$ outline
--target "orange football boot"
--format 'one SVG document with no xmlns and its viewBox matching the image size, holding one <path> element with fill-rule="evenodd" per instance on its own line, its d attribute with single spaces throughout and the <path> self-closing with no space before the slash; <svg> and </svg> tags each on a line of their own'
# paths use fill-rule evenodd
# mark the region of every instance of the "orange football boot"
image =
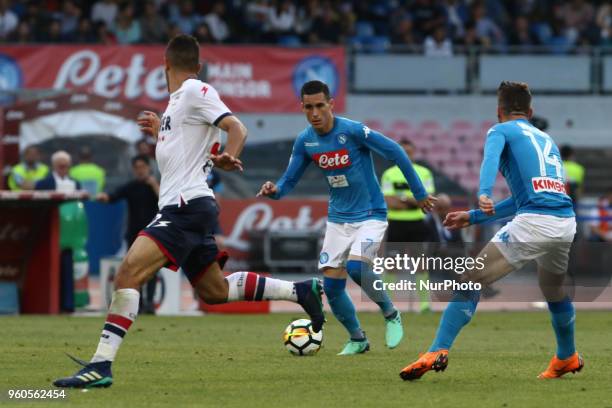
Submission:
<svg viewBox="0 0 612 408">
<path fill-rule="evenodd" d="M 584 363 L 582 358 L 577 352 L 568 358 L 563 360 L 560 359 L 555 355 L 552 359 L 547 369 L 538 376 L 538 378 L 543 379 L 548 379 L 559 378 L 565 374 L 569 372 L 575 373 L 580 371 L 584 367 Z"/>
<path fill-rule="evenodd" d="M 419 359 L 406 367 L 401 371 L 400 376 L 404 381 L 408 380 L 410 381 L 418 379 L 428 371 L 433 369 L 437 372 L 445 370 L 448 364 L 448 350 L 443 349 L 432 352 L 428 352 L 420 355 Z"/>
</svg>

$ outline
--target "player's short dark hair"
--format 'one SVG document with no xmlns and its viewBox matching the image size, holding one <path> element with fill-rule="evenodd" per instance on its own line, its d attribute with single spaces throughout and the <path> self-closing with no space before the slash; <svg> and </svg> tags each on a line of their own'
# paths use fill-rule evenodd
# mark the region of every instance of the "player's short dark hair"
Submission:
<svg viewBox="0 0 612 408">
<path fill-rule="evenodd" d="M 131 161 L 132 167 L 135 166 L 136 163 L 140 161 L 145 163 L 148 167 L 150 164 L 149 157 L 145 155 L 140 154 L 133 157 L 132 157 Z"/>
<path fill-rule="evenodd" d="M 197 73 L 199 61 L 199 44 L 196 38 L 190 35 L 184 34 L 179 34 L 170 40 L 167 46 L 165 53 L 166 59 L 170 66 L 180 70 Z"/>
<path fill-rule="evenodd" d="M 523 82 L 502 81 L 499 86 L 497 94 L 498 96 L 498 104 L 502 109 L 505 114 L 520 114 L 527 115 L 531 106 L 531 93 L 527 84 Z"/>
<path fill-rule="evenodd" d="M 320 93 L 323 93 L 326 99 L 329 100 L 330 98 L 330 94 L 329 87 L 324 82 L 317 80 L 312 80 L 304 83 L 301 89 L 301 98 L 303 99 L 304 95 L 312 95 Z"/>
<path fill-rule="evenodd" d="M 560 152 L 562 160 L 564 160 L 568 159 L 573 156 L 574 152 L 573 148 L 571 146 L 567 145 L 563 145 L 560 149 Z"/>
</svg>

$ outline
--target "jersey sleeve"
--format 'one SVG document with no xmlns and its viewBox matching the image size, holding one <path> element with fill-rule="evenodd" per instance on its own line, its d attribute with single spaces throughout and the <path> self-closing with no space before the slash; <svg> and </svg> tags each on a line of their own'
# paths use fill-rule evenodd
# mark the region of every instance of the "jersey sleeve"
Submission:
<svg viewBox="0 0 612 408">
<path fill-rule="evenodd" d="M 310 162 L 310 158 L 306 153 L 303 142 L 301 137 L 298 137 L 294 144 L 292 154 L 290 158 L 288 166 L 285 172 L 277 183 L 277 193 L 269 197 L 278 200 L 290 192 L 297 184 Z"/>
<path fill-rule="evenodd" d="M 380 155 L 386 159 L 393 162 L 399 167 L 407 181 L 415 198 L 420 201 L 427 197 L 427 192 L 407 155 L 400 145 L 378 132 L 373 130 L 360 123 L 358 128 L 354 129 L 353 134 L 357 142 Z"/>
<path fill-rule="evenodd" d="M 495 204 L 495 214 L 490 216 L 485 214 L 482 210 L 478 209 L 471 210 L 469 211 L 470 219 L 470 224 L 481 224 L 491 222 L 511 216 L 515 214 L 517 210 L 516 204 L 514 198 L 511 196 Z"/>
<path fill-rule="evenodd" d="M 487 197 L 491 197 L 499 166 L 501 154 L 505 146 L 505 136 L 500 132 L 492 128 L 488 133 L 485 143 L 484 149 L 483 160 L 480 171 L 480 183 L 478 195 L 486 195 Z"/>
<path fill-rule="evenodd" d="M 186 121 L 194 124 L 203 123 L 217 126 L 222 119 L 227 116 L 232 114 L 229 108 L 224 104 L 215 88 L 208 84 L 200 82 L 196 82 L 188 87 L 186 91 L 186 101 L 189 105 Z"/>
</svg>

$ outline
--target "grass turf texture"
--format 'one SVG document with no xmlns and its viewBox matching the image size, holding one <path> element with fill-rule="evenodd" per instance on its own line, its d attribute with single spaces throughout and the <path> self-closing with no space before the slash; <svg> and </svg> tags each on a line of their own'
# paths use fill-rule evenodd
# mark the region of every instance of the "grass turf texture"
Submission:
<svg viewBox="0 0 612 408">
<path fill-rule="evenodd" d="M 115 384 L 111 388 L 69 392 L 69 401 L 61 403 L 25 402 L 11 404 L 20 407 L 62 406 L 113 407 L 153 407 L 157 406 L 232 407 L 370 406 L 463 407 L 549 407 L 557 406 L 612 407 L 612 343 L 612 314 L 608 312 L 579 312 L 577 319 L 577 345 L 587 364 L 581 373 L 553 381 L 538 381 L 535 376 L 545 368 L 554 351 L 554 337 L 547 312 L 503 313 L 479 313 L 460 336 L 449 356 L 449 366 L 444 373 L 429 372 L 420 380 L 412 383 L 400 381 L 399 371 L 430 345 L 440 314 L 419 315 L 403 314 L 407 336 L 396 350 L 387 350 L 384 345 L 384 323 L 378 314 L 360 313 L 360 319 L 371 341 L 372 351 L 364 355 L 348 357 L 336 357 L 346 338 L 344 331 L 331 314 L 325 330 L 324 347 L 315 357 L 293 357 L 285 350 L 281 340 L 282 331 L 290 321 L 303 316 L 287 314 L 253 316 L 219 315 L 177 318 L 140 316 L 126 337 L 113 370 Z M 91 358 L 103 322 L 102 318 L 41 317 L 0 317 L 3 334 L 0 338 L 0 406 L 7 406 L 6 389 L 50 389 L 52 380 L 75 372 L 78 367 L 65 356 L 64 351 L 86 359 Z"/>
</svg>

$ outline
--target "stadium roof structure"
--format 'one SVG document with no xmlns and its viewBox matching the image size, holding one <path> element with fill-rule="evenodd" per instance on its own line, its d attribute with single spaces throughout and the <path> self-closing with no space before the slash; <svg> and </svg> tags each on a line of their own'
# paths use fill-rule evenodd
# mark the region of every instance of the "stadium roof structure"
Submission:
<svg viewBox="0 0 612 408">
<path fill-rule="evenodd" d="M 129 143 L 133 143 L 141 139 L 142 135 L 136 122 L 137 115 L 144 110 L 154 110 L 149 107 L 125 101 L 110 100 L 94 94 L 79 92 L 71 92 L 54 96 L 41 98 L 25 102 L 19 102 L 4 108 L 0 116 L 0 168 L 19 162 L 19 152 L 31 145 L 35 145 L 56 137 L 79 137 L 85 135 L 103 135 L 115 137 Z"/>
</svg>

